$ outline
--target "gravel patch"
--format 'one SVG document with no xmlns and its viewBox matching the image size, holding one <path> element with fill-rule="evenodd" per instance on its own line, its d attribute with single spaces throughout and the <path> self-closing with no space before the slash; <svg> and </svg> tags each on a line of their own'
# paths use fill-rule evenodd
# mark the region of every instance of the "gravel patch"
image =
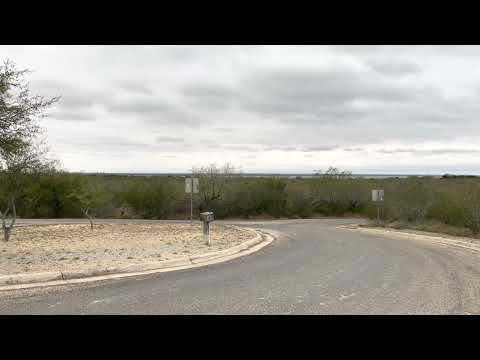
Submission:
<svg viewBox="0 0 480 360">
<path fill-rule="evenodd" d="M 162 261 L 227 249 L 240 244 L 254 237 L 255 233 L 251 230 L 234 227 L 228 225 L 212 224 L 210 233 L 211 239 L 211 246 L 206 245 L 203 238 L 202 224 L 96 224 L 92 232 L 89 225 L 79 224 L 39 225 L 14 228 L 11 239 L 8 243 L 0 241 L 0 275 L 7 275 L 21 273 L 49 271 L 59 271 L 121 266 Z"/>
</svg>

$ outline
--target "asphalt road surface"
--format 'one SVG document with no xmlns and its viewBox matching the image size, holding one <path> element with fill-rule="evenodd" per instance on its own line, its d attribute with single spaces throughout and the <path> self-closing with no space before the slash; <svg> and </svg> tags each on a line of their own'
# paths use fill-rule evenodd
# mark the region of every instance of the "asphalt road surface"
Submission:
<svg viewBox="0 0 480 360">
<path fill-rule="evenodd" d="M 81 285 L 44 288 L 0 293 L 0 314 L 480 314 L 480 255 L 459 249 L 417 240 L 401 240 L 336 228 L 339 224 L 356 223 L 360 221 L 349 219 L 320 219 L 316 220 L 292 220 L 251 223 L 242 223 L 255 228 L 275 231 L 281 234 L 275 242 L 253 254 L 224 263 L 193 269 Z"/>
</svg>

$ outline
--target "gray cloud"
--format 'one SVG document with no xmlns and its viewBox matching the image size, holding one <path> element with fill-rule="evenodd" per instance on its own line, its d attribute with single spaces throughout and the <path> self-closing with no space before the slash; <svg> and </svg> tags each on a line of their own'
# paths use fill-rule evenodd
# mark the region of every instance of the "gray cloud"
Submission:
<svg viewBox="0 0 480 360">
<path fill-rule="evenodd" d="M 210 149 L 227 150 L 232 151 L 230 150 L 249 152 L 256 152 L 263 151 L 261 152 L 276 151 L 284 151 L 288 152 L 292 151 L 297 152 L 320 152 L 336 150 L 339 147 L 335 146 L 307 145 L 294 145 L 290 146 L 286 145 L 271 145 L 249 144 L 229 144 L 211 143 L 206 146 Z"/>
<path fill-rule="evenodd" d="M 310 152 L 319 152 L 332 151 L 338 149 L 338 146 L 332 146 L 312 145 L 300 145 L 296 146 L 269 146 L 264 150 L 269 151 L 276 150 L 285 151 L 289 151 Z"/>
<path fill-rule="evenodd" d="M 361 148 L 344 148 L 343 151 L 350 152 L 362 152 L 366 150 L 362 148 Z"/>
<path fill-rule="evenodd" d="M 148 101 L 143 100 L 137 101 L 119 101 L 113 102 L 107 105 L 109 111 L 115 114 L 144 115 L 148 116 L 152 115 L 165 114 L 163 113 L 174 111 L 174 109 L 171 105 L 166 103 L 159 99 Z"/>
<path fill-rule="evenodd" d="M 378 153 L 388 154 L 405 153 L 415 152 L 417 150 L 410 148 L 408 149 L 394 149 L 390 150 L 384 149 L 377 150 Z"/>
<path fill-rule="evenodd" d="M 135 101 L 133 100 L 124 101 L 116 100 L 107 104 L 107 110 L 113 115 L 127 117 L 136 120 L 140 120 L 148 122 L 152 124 L 173 124 L 176 126 L 183 126 L 198 127 L 200 124 L 200 120 L 194 115 L 192 115 L 180 107 L 177 107 L 158 98 L 152 97 L 143 97 Z"/>
<path fill-rule="evenodd" d="M 80 122 L 87 122 L 94 121 L 96 120 L 96 116 L 92 112 L 88 110 L 84 110 L 78 111 L 68 110 L 70 111 L 58 111 L 51 114 L 51 116 L 57 120 L 63 121 Z"/>
<path fill-rule="evenodd" d="M 139 80 L 138 81 L 134 81 L 130 80 L 131 81 L 120 81 L 119 83 L 119 87 L 127 92 L 143 95 L 152 95 L 154 91 L 150 88 L 143 82 Z"/>
<path fill-rule="evenodd" d="M 38 81 L 32 84 L 33 88 L 43 95 L 50 97 L 60 96 L 61 100 L 56 105 L 67 110 L 87 108 L 97 104 L 103 104 L 109 97 L 109 95 L 103 91 L 94 90 L 76 87 L 75 86 L 64 81 L 46 80 Z"/>
<path fill-rule="evenodd" d="M 189 103 L 196 106 L 218 109 L 223 109 L 230 108 L 239 99 L 239 94 L 235 93 L 233 90 L 221 85 L 200 85 L 196 84 L 196 85 L 189 86 L 183 89 L 183 93 Z"/>
<path fill-rule="evenodd" d="M 321 71 L 292 70 L 286 69 L 279 71 L 266 71 L 253 75 L 245 82 L 241 101 L 244 108 L 264 116 L 275 116 L 284 121 L 310 123 L 331 123 L 349 121 L 355 121 L 368 115 L 368 109 L 357 108 L 354 101 L 372 101 L 381 103 L 386 106 L 398 103 L 413 102 L 421 92 L 396 84 L 387 83 L 380 80 L 373 80 L 349 69 Z"/>
<path fill-rule="evenodd" d="M 101 152 L 112 152 L 135 151 L 140 152 L 146 150 L 151 150 L 156 149 L 155 145 L 133 140 L 127 138 L 114 136 L 93 136 L 89 138 L 70 137 L 68 141 L 64 141 L 63 145 L 74 145 L 76 149 Z"/>
<path fill-rule="evenodd" d="M 211 131 L 215 133 L 229 133 L 234 132 L 234 129 L 232 128 L 216 127 L 214 128 L 212 128 Z"/>
<path fill-rule="evenodd" d="M 388 150 L 384 149 L 377 150 L 378 153 L 387 154 L 410 153 L 416 154 L 431 155 L 437 155 L 460 154 L 480 154 L 480 150 L 472 149 L 465 149 L 453 148 L 425 149 L 427 150 L 412 148 L 399 148 L 393 149 Z"/>
<path fill-rule="evenodd" d="M 35 92 L 47 96 L 62 96 L 61 101 L 50 110 L 53 121 L 45 120 L 51 146 L 69 168 L 82 167 L 129 166 L 158 167 L 156 156 L 165 164 L 165 171 L 189 169 L 192 164 L 206 159 L 202 152 L 210 152 L 209 161 L 250 157 L 257 168 L 277 170 L 282 166 L 313 168 L 324 165 L 308 163 L 322 159 L 317 153 L 353 169 L 363 168 L 354 161 L 360 159 L 364 167 L 387 169 L 393 161 L 398 168 L 437 166 L 443 155 L 454 156 L 464 168 L 475 169 L 475 146 L 480 139 L 478 88 L 480 76 L 473 70 L 480 59 L 480 46 L 365 46 L 108 46 L 18 47 L 0 46 L 0 56 L 14 59 L 20 67 L 33 67 L 32 86 Z M 281 152 L 295 152 L 295 162 Z M 395 162 L 396 158 L 408 160 L 408 165 Z M 120 161 L 128 155 L 131 163 Z M 97 157 L 83 154 L 102 154 Z"/>
<path fill-rule="evenodd" d="M 371 62 L 370 65 L 374 70 L 384 75 L 398 76 L 402 76 L 416 74 L 420 73 L 421 69 L 419 65 L 412 62 L 408 62 L 406 61 L 402 62 L 394 61 L 388 62 Z"/>
<path fill-rule="evenodd" d="M 96 105 L 101 105 L 110 100 L 109 95 L 103 91 L 84 89 L 76 87 L 63 81 L 45 80 L 35 82 L 33 88 L 46 97 L 54 97 L 59 96 L 60 98 L 58 102 L 54 104 L 53 109 L 49 114 L 58 121 L 76 122 L 95 121 L 98 117 L 92 108 Z"/>
<path fill-rule="evenodd" d="M 167 136 L 160 136 L 156 138 L 155 141 L 159 143 L 183 143 L 184 141 L 184 139 L 183 138 Z"/>
</svg>

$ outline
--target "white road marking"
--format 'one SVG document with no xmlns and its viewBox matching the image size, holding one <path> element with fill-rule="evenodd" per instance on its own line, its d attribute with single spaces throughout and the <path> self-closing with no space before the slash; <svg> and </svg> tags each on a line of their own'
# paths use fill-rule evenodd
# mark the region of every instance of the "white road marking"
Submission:
<svg viewBox="0 0 480 360">
<path fill-rule="evenodd" d="M 351 297 L 355 296 L 356 294 L 357 293 L 352 293 L 348 295 L 343 295 L 341 294 L 339 298 L 340 301 L 342 301 Z"/>
<path fill-rule="evenodd" d="M 100 299 L 102 300 L 95 300 L 91 302 L 88 304 L 89 306 L 92 305 L 99 303 L 105 302 L 105 299 Z"/>
</svg>

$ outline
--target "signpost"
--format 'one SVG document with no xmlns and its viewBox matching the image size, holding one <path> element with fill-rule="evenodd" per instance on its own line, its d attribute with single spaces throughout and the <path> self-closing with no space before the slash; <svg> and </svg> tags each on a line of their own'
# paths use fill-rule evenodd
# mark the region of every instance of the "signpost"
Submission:
<svg viewBox="0 0 480 360">
<path fill-rule="evenodd" d="M 199 194 L 199 180 L 200 179 L 191 177 L 185 179 L 185 193 L 190 194 L 190 220 L 193 221 L 193 193 L 197 194 L 198 192 Z"/>
<path fill-rule="evenodd" d="M 374 189 L 376 190 L 372 190 L 372 201 L 375 202 L 376 202 L 377 208 L 377 222 L 381 221 L 380 220 L 380 212 L 379 203 L 384 201 L 384 189 L 380 190 Z"/>
</svg>

